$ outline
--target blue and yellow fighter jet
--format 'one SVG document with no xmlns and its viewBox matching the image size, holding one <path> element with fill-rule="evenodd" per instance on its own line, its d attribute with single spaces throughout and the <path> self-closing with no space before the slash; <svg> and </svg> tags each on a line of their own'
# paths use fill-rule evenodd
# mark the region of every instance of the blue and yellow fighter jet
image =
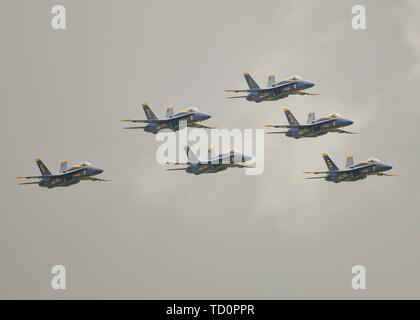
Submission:
<svg viewBox="0 0 420 320">
<path fill-rule="evenodd" d="M 289 110 L 287 107 L 284 111 L 287 119 L 290 125 L 265 125 L 265 127 L 282 128 L 289 128 L 289 130 L 282 132 L 267 132 L 267 134 L 284 134 L 288 137 L 291 137 L 297 139 L 302 138 L 306 138 L 315 137 L 327 134 L 329 132 L 334 132 L 352 134 L 357 134 L 357 132 L 346 131 L 339 128 L 348 126 L 354 123 L 353 121 L 343 118 L 337 113 L 333 113 L 327 116 L 315 119 L 315 112 L 311 111 L 308 115 L 307 124 L 300 124 Z"/>
<path fill-rule="evenodd" d="M 139 123 L 147 123 L 143 126 L 127 127 L 123 129 L 144 129 L 144 131 L 149 132 L 155 134 L 164 129 L 170 129 L 174 131 L 179 130 L 179 121 L 186 121 L 188 127 L 203 128 L 210 129 L 214 129 L 218 127 L 212 127 L 199 124 L 199 122 L 209 119 L 211 115 L 200 111 L 196 108 L 190 108 L 179 112 L 174 115 L 174 110 L 173 106 L 168 106 L 167 109 L 165 118 L 159 119 L 155 115 L 147 104 L 143 103 L 142 105 L 147 118 L 147 120 L 137 120 L 125 119 L 120 121 Z"/>
<path fill-rule="evenodd" d="M 208 159 L 204 161 L 199 160 L 195 154 L 191 151 L 189 146 L 187 144 L 184 148 L 187 155 L 188 161 L 184 163 L 176 162 L 178 163 L 171 163 L 167 162 L 166 164 L 179 165 L 187 165 L 187 167 L 181 168 L 177 168 L 165 169 L 169 171 L 178 170 L 183 170 L 189 173 L 197 175 L 205 173 L 216 173 L 220 171 L 223 171 L 230 167 L 239 168 L 253 168 L 256 166 L 246 164 L 244 163 L 252 159 L 250 156 L 236 152 L 237 151 L 231 150 L 230 152 L 217 155 L 213 155 L 213 149 L 211 148 L 208 149 Z"/>
<path fill-rule="evenodd" d="M 18 183 L 21 185 L 33 184 L 37 184 L 41 187 L 51 188 L 58 187 L 64 187 L 72 185 L 78 183 L 82 180 L 99 181 L 112 181 L 109 179 L 102 179 L 94 177 L 94 176 L 98 175 L 104 171 L 97 167 L 92 166 L 90 163 L 85 161 L 77 165 L 68 168 L 68 164 L 67 160 L 62 160 L 60 166 L 59 174 L 53 175 L 48 169 L 41 160 L 38 158 L 35 160 L 41 172 L 41 176 L 30 176 L 26 177 L 20 176 L 14 178 L 21 179 L 40 179 L 39 181 L 22 183 Z"/>
<path fill-rule="evenodd" d="M 354 164 L 354 160 L 351 154 L 347 156 L 346 162 L 345 169 L 341 170 L 337 167 L 327 154 L 322 154 L 328 168 L 328 171 L 323 171 L 305 172 L 303 173 L 310 174 L 327 174 L 326 176 L 318 177 L 310 177 L 305 179 L 323 179 L 337 183 L 345 181 L 353 181 L 365 179 L 368 175 L 387 176 L 396 176 L 396 174 L 387 174 L 383 172 L 385 171 L 392 170 L 392 166 L 381 162 L 375 158 L 371 158 L 366 161 L 363 161 L 357 164 Z"/>
<path fill-rule="evenodd" d="M 226 97 L 229 98 L 246 98 L 246 100 L 255 102 L 259 103 L 265 101 L 273 101 L 285 98 L 291 95 L 319 95 L 315 93 L 309 93 L 302 91 L 304 90 L 313 87 L 314 83 L 303 80 L 302 78 L 296 75 L 289 78 L 276 83 L 274 74 L 270 74 L 268 80 L 267 88 L 260 88 L 253 78 L 248 73 L 244 73 L 245 79 L 250 89 L 246 89 L 232 90 L 233 89 L 224 90 L 224 92 L 236 92 L 234 93 L 245 92 L 249 94 L 245 96 L 240 96 Z"/>
</svg>

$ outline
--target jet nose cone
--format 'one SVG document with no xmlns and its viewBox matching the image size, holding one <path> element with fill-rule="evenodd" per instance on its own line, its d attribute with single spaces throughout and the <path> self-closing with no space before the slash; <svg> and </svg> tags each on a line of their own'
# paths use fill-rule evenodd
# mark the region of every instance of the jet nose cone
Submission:
<svg viewBox="0 0 420 320">
<path fill-rule="evenodd" d="M 247 155 L 243 155 L 243 162 L 246 162 L 252 159 L 253 158 Z"/>
<path fill-rule="evenodd" d="M 387 171 L 392 169 L 392 166 L 390 165 L 385 165 L 384 168 L 385 166 L 384 170 Z"/>
<path fill-rule="evenodd" d="M 202 116 L 204 120 L 206 120 L 212 117 L 210 116 L 212 115 L 205 113 L 203 113 Z"/>
<path fill-rule="evenodd" d="M 351 125 L 355 122 L 351 121 L 353 120 L 345 119 L 345 124 L 346 126 Z"/>
<path fill-rule="evenodd" d="M 96 170 L 97 173 L 95 174 L 100 174 L 105 170 L 98 168 Z"/>
<path fill-rule="evenodd" d="M 306 82 L 307 87 L 310 88 L 314 86 L 315 84 L 311 82 Z"/>
</svg>

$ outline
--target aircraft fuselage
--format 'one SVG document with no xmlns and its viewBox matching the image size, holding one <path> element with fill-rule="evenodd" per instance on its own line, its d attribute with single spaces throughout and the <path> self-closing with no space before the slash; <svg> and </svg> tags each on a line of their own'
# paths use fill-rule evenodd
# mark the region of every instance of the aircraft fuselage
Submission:
<svg viewBox="0 0 420 320">
<path fill-rule="evenodd" d="M 382 163 L 376 163 L 371 166 L 365 167 L 367 162 L 364 162 L 351 166 L 345 170 L 340 170 L 340 172 L 336 172 L 328 173 L 324 180 L 330 181 L 336 183 L 347 181 L 355 181 L 365 179 L 369 175 L 381 175 L 382 172 L 387 171 L 392 169 L 392 166 Z"/>
<path fill-rule="evenodd" d="M 274 101 L 288 97 L 291 94 L 298 94 L 298 91 L 304 90 L 313 87 L 314 83 L 302 80 L 295 81 L 289 80 L 284 80 L 277 83 L 271 87 L 266 89 L 262 92 L 250 92 L 246 98 L 246 100 L 255 102 L 259 103 L 265 101 Z"/>
<path fill-rule="evenodd" d="M 103 172 L 103 170 L 99 168 L 93 167 L 85 167 L 82 171 L 80 166 L 74 166 L 64 171 L 61 176 L 57 177 L 48 177 L 42 178 L 39 182 L 39 186 L 48 188 L 61 187 L 65 187 L 79 183 L 82 180 L 89 180 L 90 177 L 97 175 Z"/>
<path fill-rule="evenodd" d="M 152 134 L 157 134 L 160 130 L 169 129 L 173 131 L 179 131 L 180 122 L 185 122 L 189 124 L 195 123 L 207 120 L 211 117 L 209 114 L 202 112 L 180 112 L 172 116 L 168 118 L 170 119 L 157 123 L 148 123 L 144 129 L 144 131 L 154 133 Z M 184 116 L 181 120 L 178 116 L 183 116 Z"/>
<path fill-rule="evenodd" d="M 285 135 L 296 139 L 303 138 L 307 138 L 316 137 L 327 134 L 327 133 L 339 128 L 345 127 L 353 124 L 353 121 L 347 119 L 341 118 L 337 118 L 332 121 L 322 123 L 318 123 L 327 120 L 327 116 L 314 121 L 310 124 L 306 124 L 304 128 L 292 128 L 287 131 Z"/>
</svg>

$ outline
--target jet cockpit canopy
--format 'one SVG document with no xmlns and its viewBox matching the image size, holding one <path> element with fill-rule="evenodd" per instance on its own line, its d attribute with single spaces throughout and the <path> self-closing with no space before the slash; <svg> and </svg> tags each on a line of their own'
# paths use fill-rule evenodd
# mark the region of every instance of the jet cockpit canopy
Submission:
<svg viewBox="0 0 420 320">
<path fill-rule="evenodd" d="M 339 118 L 342 116 L 340 114 L 336 113 L 332 113 L 328 115 L 330 117 L 335 118 Z"/>
<path fill-rule="evenodd" d="M 301 77 L 297 75 L 292 75 L 294 76 L 290 77 L 290 80 L 302 80 L 302 78 Z"/>
<path fill-rule="evenodd" d="M 92 166 L 92 164 L 86 161 L 84 161 L 79 164 L 79 165 L 83 167 Z"/>
</svg>

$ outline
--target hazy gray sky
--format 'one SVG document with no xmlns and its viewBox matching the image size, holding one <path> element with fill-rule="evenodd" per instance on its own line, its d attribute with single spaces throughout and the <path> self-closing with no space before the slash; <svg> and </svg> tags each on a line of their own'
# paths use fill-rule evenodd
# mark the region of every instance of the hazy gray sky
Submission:
<svg viewBox="0 0 420 320">
<path fill-rule="evenodd" d="M 0 298 L 263 298 L 420 298 L 419 214 L 418 131 L 420 84 L 420 4 L 416 1 L 94 1 L 58 1 L 67 9 L 67 31 L 54 31 L 51 27 L 51 8 L 57 1 L 1 1 L 0 8 L 1 57 L 0 61 L 1 143 Z M 335 111 L 355 121 L 352 129 L 361 133 L 355 136 L 332 134 L 315 139 L 295 140 L 280 136 L 265 136 L 265 170 L 262 176 L 246 176 L 242 170 L 232 169 L 218 174 L 195 176 L 180 172 L 169 172 L 155 162 L 156 137 L 141 131 L 124 131 L 120 118 L 145 118 L 140 103 L 147 102 L 159 117 L 171 103 L 177 110 L 191 105 L 214 115 L 207 123 L 228 128 L 260 128 L 265 123 L 285 123 L 283 108 L 288 107 L 302 122 L 313 108 L 319 117 Z M 223 88 L 246 88 L 242 75 L 247 70 L 261 86 L 272 71 L 279 79 L 297 74 L 317 85 L 310 90 L 322 95 L 291 97 L 281 101 L 257 104 L 238 99 L 226 100 Z M 18 186 L 12 176 L 39 174 L 34 159 L 40 156 L 50 170 L 57 172 L 61 158 L 72 164 L 87 160 L 105 170 L 101 177 L 114 179 L 111 183 L 83 182 L 72 187 L 47 190 L 34 185 Z M 353 153 L 357 162 L 373 156 L 392 165 L 398 177 L 373 177 L 353 183 L 332 184 L 321 180 L 305 180 L 302 171 L 326 168 L 320 154 L 327 152 L 340 168 L 344 165 L 346 154 Z M 67 271 L 67 291 L 57 292 L 50 287 L 52 265 L 63 264 Z M 356 4 L 366 5 L 368 29 L 358 32 L 351 28 L 351 7 Z M 351 287 L 351 267 L 359 263 L 367 268 L 367 291 L 354 291 Z"/>
</svg>

